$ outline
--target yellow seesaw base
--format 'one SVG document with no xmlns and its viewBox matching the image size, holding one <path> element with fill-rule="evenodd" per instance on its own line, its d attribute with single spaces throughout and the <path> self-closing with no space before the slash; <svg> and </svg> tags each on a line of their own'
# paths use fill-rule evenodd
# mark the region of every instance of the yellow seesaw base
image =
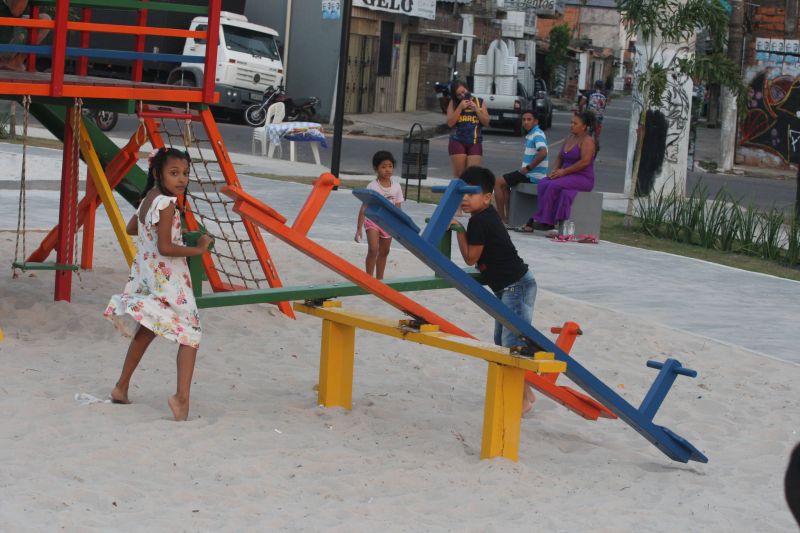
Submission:
<svg viewBox="0 0 800 533">
<path fill-rule="evenodd" d="M 525 371 L 545 373 L 560 373 L 566 371 L 566 363 L 554 360 L 553 353 L 537 352 L 533 358 L 511 354 L 509 349 L 442 332 L 435 325 L 425 324 L 415 327 L 405 320 L 390 320 L 343 310 L 339 301 L 325 301 L 320 307 L 297 302 L 293 306 L 296 311 L 323 319 L 318 398 L 319 404 L 329 407 L 337 406 L 352 409 L 352 390 L 356 328 L 485 360 L 488 366 L 481 458 L 503 457 L 517 462 L 518 457 L 522 401 Z"/>
</svg>

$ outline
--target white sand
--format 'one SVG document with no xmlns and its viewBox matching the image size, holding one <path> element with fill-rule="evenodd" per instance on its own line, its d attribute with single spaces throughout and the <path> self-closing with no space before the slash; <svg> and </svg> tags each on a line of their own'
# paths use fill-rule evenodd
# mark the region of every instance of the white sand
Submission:
<svg viewBox="0 0 800 533">
<path fill-rule="evenodd" d="M 633 403 L 638 405 L 657 372 L 645 367 L 646 359 L 675 357 L 700 373 L 698 379 L 679 378 L 655 420 L 696 444 L 710 459 L 709 465 L 673 463 L 621 421 L 588 422 L 543 397 L 523 424 L 519 462 L 479 460 L 486 366 L 483 362 L 367 333 L 358 334 L 353 411 L 316 406 L 320 321 L 304 315 L 291 322 L 269 305 L 201 310 L 205 331 L 195 375 L 189 423 L 170 422 L 166 400 L 175 386 L 174 345 L 158 338 L 144 358 L 130 392 L 134 405 L 80 404 L 73 399 L 77 392 L 106 397 L 120 370 L 127 343 L 101 315 L 110 295 L 122 289 L 128 271 L 109 231 L 98 235 L 96 269 L 75 279 L 72 304 L 52 303 L 53 275 L 47 272 L 12 280 L 7 270 L 0 279 L 0 325 L 8 338 L 0 344 L 0 466 L 0 528 L 4 531 L 260 531 L 281 529 L 295 531 L 793 531 L 794 524 L 783 497 L 782 480 L 789 451 L 800 438 L 799 367 L 626 316 L 539 291 L 534 322 L 542 329 L 572 319 L 586 331 L 572 351 L 578 359 Z M 491 340 L 492 322 L 454 290 L 416 295 L 427 305 L 483 339 Z M 342 280 L 270 238 L 271 251 L 286 285 Z M 397 246 L 389 257 L 391 275 L 426 274 L 426 269 Z M 387 316 L 398 314 L 372 297 L 346 298 L 345 306 Z M 331 241 L 332 249 L 360 265 L 365 247 Z M 13 234 L 0 232 L 0 258 L 13 256 Z"/>
</svg>

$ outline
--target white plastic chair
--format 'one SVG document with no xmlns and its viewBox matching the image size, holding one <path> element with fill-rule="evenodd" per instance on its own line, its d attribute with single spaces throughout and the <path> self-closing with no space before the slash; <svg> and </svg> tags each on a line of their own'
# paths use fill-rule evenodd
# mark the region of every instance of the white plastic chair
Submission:
<svg viewBox="0 0 800 533">
<path fill-rule="evenodd" d="M 285 116 L 285 105 L 281 102 L 271 104 L 267 110 L 265 125 L 253 129 L 251 152 L 255 155 L 256 146 L 256 142 L 261 142 L 261 156 L 267 155 L 267 146 L 269 143 L 269 157 L 271 158 L 274 152 L 275 146 L 269 142 L 267 131 L 267 127 L 271 124 L 281 123 Z"/>
</svg>

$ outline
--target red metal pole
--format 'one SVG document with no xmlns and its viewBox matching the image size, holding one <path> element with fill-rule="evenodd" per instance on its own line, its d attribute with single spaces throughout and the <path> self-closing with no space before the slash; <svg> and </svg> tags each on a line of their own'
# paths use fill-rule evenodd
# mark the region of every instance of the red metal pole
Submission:
<svg viewBox="0 0 800 533">
<path fill-rule="evenodd" d="M 69 13 L 69 0 L 61 0 L 56 3 L 55 22 L 52 57 L 51 72 L 51 96 L 62 96 L 63 92 L 65 61 L 66 57 L 67 33 L 67 25 Z"/>
<path fill-rule="evenodd" d="M 60 265 L 72 264 L 73 256 L 74 239 L 77 223 L 78 167 L 78 158 L 74 157 L 75 145 L 78 141 L 73 134 L 74 107 L 67 107 L 64 131 L 61 190 L 60 197 L 58 240 L 56 263 Z M 72 270 L 55 270 L 55 301 L 71 301 Z"/>
<path fill-rule="evenodd" d="M 80 76 L 86 76 L 88 71 L 88 57 L 83 56 L 78 59 L 78 65 L 77 74 Z M 89 48 L 91 32 L 85 31 L 80 33 L 80 48 Z M 84 8 L 82 11 L 82 22 L 91 22 L 91 8 Z"/>
<path fill-rule="evenodd" d="M 30 52 L 27 57 L 27 72 L 35 72 L 36 68 L 35 64 L 36 60 L 36 55 Z M 35 28 L 29 28 L 29 32 L 28 45 L 35 45 L 38 38 L 38 30 Z M 39 6 L 32 6 L 31 11 L 31 19 L 35 20 L 39 18 L 40 10 Z"/>
<path fill-rule="evenodd" d="M 211 0 L 209 4 L 207 29 L 208 33 L 204 69 L 202 98 L 204 103 L 211 104 L 214 100 L 214 92 L 216 77 L 216 71 L 217 55 L 220 30 L 220 14 L 221 0 Z"/>
<path fill-rule="evenodd" d="M 143 69 L 143 60 L 135 60 L 133 66 L 133 81 L 142 81 Z M 147 25 L 148 10 L 144 9 L 138 10 L 138 18 L 137 22 L 138 26 L 143 27 Z M 136 52 L 144 52 L 145 36 L 140 34 L 136 38 L 135 42 Z"/>
</svg>

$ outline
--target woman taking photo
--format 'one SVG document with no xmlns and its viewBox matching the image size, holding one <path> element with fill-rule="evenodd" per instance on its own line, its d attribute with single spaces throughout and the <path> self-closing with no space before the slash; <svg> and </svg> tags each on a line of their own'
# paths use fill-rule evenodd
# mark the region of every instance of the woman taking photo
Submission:
<svg viewBox="0 0 800 533">
<path fill-rule="evenodd" d="M 447 112 L 447 124 L 451 129 L 448 151 L 452 163 L 453 177 L 458 178 L 468 166 L 481 166 L 482 156 L 482 127 L 488 127 L 490 119 L 485 104 L 481 99 L 470 95 L 465 84 L 460 81 L 453 81 L 453 98 L 448 105 Z"/>
</svg>

